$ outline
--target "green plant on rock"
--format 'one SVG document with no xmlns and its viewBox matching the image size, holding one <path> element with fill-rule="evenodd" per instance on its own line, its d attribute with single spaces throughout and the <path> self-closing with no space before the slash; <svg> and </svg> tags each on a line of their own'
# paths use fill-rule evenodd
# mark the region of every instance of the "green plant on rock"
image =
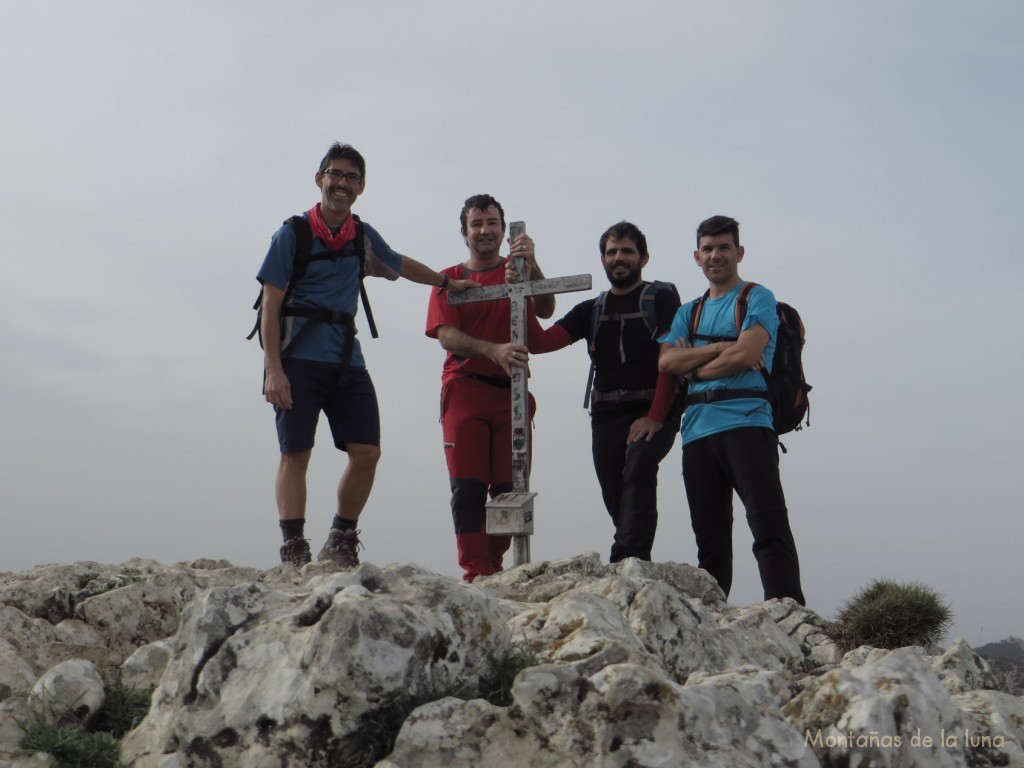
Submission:
<svg viewBox="0 0 1024 768">
<path fill-rule="evenodd" d="M 499 653 L 489 656 L 490 669 L 488 675 L 481 679 L 481 694 L 490 704 L 506 707 L 512 705 L 512 685 L 519 672 L 526 668 L 538 665 L 540 660 L 535 653 L 524 644 L 512 644 Z"/>
<path fill-rule="evenodd" d="M 883 579 L 877 579 L 844 603 L 837 618 L 830 626 L 830 635 L 843 652 L 865 645 L 886 650 L 915 645 L 930 646 L 942 639 L 952 622 L 952 609 L 937 592 L 925 585 L 915 582 L 901 583 Z"/>
<path fill-rule="evenodd" d="M 73 716 L 34 717 L 31 721 L 18 723 L 23 732 L 20 747 L 27 752 L 44 752 L 53 755 L 59 765 L 74 768 L 119 768 L 120 739 L 140 722 L 149 710 L 153 689 L 136 689 L 119 681 L 107 687 L 104 702 L 89 725 L 80 722 Z"/>
<path fill-rule="evenodd" d="M 42 752 L 51 754 L 57 761 L 59 766 L 73 766 L 77 768 L 118 768 L 119 741 L 107 733 L 87 731 L 80 723 L 54 723 L 41 718 L 26 723 L 19 723 L 24 733 L 21 743 L 21 748 L 31 753 Z"/>
<path fill-rule="evenodd" d="M 90 729 L 97 732 L 106 732 L 119 739 L 137 726 L 149 711 L 153 692 L 152 688 L 142 689 L 133 687 L 118 681 L 107 688 L 104 704 L 97 713 L 97 717 Z"/>
</svg>

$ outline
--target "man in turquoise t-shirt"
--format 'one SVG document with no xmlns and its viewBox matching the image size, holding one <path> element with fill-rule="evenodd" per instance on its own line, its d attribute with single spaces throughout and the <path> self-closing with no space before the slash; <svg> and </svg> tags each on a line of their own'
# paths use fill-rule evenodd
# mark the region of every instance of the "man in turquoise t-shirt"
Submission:
<svg viewBox="0 0 1024 768">
<path fill-rule="evenodd" d="M 714 216 L 699 224 L 694 259 L 710 283 L 708 294 L 700 309 L 695 335 L 690 333 L 692 303 L 685 303 L 677 313 L 669 333 L 660 339 L 663 343 L 658 370 L 689 379 L 689 392 L 681 430 L 683 446 L 683 477 L 698 549 L 698 565 L 710 573 L 728 596 L 732 581 L 732 497 L 734 489 L 745 506 L 747 520 L 754 537 L 753 552 L 758 564 L 765 599 L 789 597 L 806 604 L 800 585 L 799 563 L 779 474 L 778 439 L 773 428 L 771 403 L 750 390 L 767 390 L 761 368 L 770 369 L 779 322 L 774 295 L 760 284 L 752 289 L 741 329 L 736 327 L 736 300 L 745 281 L 737 273 L 745 252 L 739 244 L 739 223 L 726 216 Z"/>
</svg>

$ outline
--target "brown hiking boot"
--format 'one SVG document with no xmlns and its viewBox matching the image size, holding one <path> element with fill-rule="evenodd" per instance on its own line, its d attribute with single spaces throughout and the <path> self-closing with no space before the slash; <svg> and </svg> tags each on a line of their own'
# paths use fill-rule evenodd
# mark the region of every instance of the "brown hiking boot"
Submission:
<svg viewBox="0 0 1024 768">
<path fill-rule="evenodd" d="M 326 542 L 318 554 L 318 561 L 330 560 L 343 568 L 353 568 L 360 565 L 357 550 L 361 545 L 358 537 L 359 531 L 355 530 L 344 531 L 332 528 Z"/>
<path fill-rule="evenodd" d="M 308 541 L 301 537 L 294 537 L 286 540 L 280 549 L 280 555 L 282 563 L 286 563 L 299 568 L 311 562 L 311 552 Z"/>
</svg>

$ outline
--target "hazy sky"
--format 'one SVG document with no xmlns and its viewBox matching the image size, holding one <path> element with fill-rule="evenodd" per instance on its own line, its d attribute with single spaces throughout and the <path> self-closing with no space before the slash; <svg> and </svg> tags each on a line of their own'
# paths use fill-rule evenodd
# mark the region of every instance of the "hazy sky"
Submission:
<svg viewBox="0 0 1024 768">
<path fill-rule="evenodd" d="M 263 568 L 279 562 L 273 482 L 278 452 L 272 412 L 260 394 L 262 352 L 248 334 L 258 266 L 279 223 L 319 200 L 312 174 L 332 140 L 351 142 L 368 158 L 368 182 L 355 210 L 395 248 L 439 269 L 465 259 L 457 215 L 466 196 L 488 191 L 529 228 L 547 276 L 591 272 L 603 288 L 596 240 L 605 227 L 625 217 L 645 230 L 652 255 L 645 277 L 673 281 L 687 298 L 706 287 L 692 259 L 694 226 L 713 213 L 737 217 L 747 251 L 741 272 L 800 309 L 808 329 L 804 364 L 813 387 L 810 429 L 787 437 L 782 469 L 809 605 L 826 617 L 875 577 L 925 582 L 952 602 L 959 634 L 976 644 L 1024 633 L 1020 616 L 1022 361 L 1009 342 L 1024 283 L 1017 242 L 1024 190 L 1024 108 L 1020 94 L 1024 6 L 1016 2 L 877 1 L 579 2 L 20 2 L 0 0 L 0 192 L 3 427 L 0 431 L 0 572 L 77 559 L 117 563 L 138 555 L 167 563 L 207 556 Z M 365 562 L 415 561 L 444 574 L 458 575 L 438 412 L 442 349 L 423 335 L 427 288 L 372 279 L 367 286 L 382 338 L 373 341 L 361 319 L 363 347 L 381 400 L 384 457 L 361 525 Z M 591 466 L 589 419 L 581 404 L 589 361 L 581 344 L 534 361 L 531 388 L 538 400 L 532 489 L 538 492 L 534 561 L 597 551 L 606 560 L 612 531 Z M 656 559 L 695 563 L 677 442 L 662 466 Z M 316 551 L 328 530 L 343 459 L 322 425 L 310 472 L 307 532 Z M 761 593 L 741 507 L 736 505 L 734 603 L 757 602 Z M 558 317 L 589 294 L 560 296 Z"/>
</svg>

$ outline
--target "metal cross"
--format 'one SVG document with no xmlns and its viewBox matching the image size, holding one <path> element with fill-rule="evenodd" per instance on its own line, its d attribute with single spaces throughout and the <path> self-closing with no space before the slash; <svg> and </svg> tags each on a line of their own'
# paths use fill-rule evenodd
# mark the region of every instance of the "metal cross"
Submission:
<svg viewBox="0 0 1024 768">
<path fill-rule="evenodd" d="M 529 536 L 533 534 L 533 499 L 538 494 L 529 492 L 529 434 L 528 389 L 526 369 L 513 366 L 511 389 L 513 492 L 499 495 L 487 503 L 486 532 L 492 535 L 512 535 L 514 543 L 514 565 L 530 562 Z M 512 256 L 510 260 L 516 272 L 517 281 L 503 286 L 495 285 L 456 294 L 448 293 L 449 304 L 457 304 L 508 299 L 510 303 L 511 321 L 511 343 L 525 345 L 527 341 L 527 300 L 530 296 L 588 290 L 592 287 L 591 275 L 583 274 L 531 281 L 524 280 L 523 256 Z M 525 231 L 525 225 L 521 222 L 509 222 L 510 241 Z"/>
</svg>

